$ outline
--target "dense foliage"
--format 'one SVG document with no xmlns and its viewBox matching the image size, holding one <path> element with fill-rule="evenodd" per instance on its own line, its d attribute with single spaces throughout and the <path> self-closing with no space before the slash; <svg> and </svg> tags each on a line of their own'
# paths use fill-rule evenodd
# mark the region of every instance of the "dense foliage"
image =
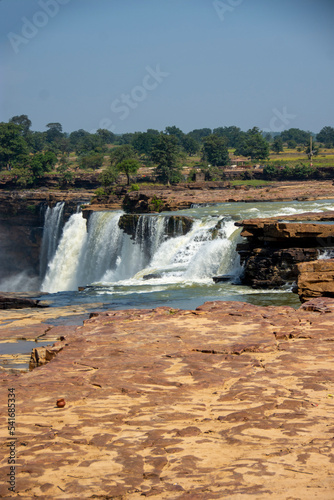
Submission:
<svg viewBox="0 0 334 500">
<path fill-rule="evenodd" d="M 236 126 L 195 129 L 185 134 L 177 125 L 167 126 L 163 132 L 151 128 L 144 132 L 125 133 L 117 135 L 106 129 L 99 129 L 94 133 L 80 129 L 67 134 L 59 122 L 48 122 L 44 132 L 31 131 L 31 121 L 27 115 L 12 116 L 8 123 L 0 123 L 0 169 L 7 172 L 8 177 L 19 186 L 34 186 L 47 172 L 56 171 L 62 185 L 70 185 L 77 169 L 86 171 L 103 170 L 100 176 L 103 186 L 109 187 L 116 182 L 121 172 L 126 175 L 128 184 L 130 184 L 130 176 L 136 174 L 141 166 L 151 167 L 157 181 L 165 183 L 178 182 L 181 178 L 181 166 L 192 162 L 186 158 L 196 156 L 192 165 L 203 170 L 206 179 L 218 179 L 224 177 L 224 168 L 230 164 L 230 153 L 252 160 L 267 160 L 270 150 L 279 155 L 287 147 L 296 149 L 312 159 L 319 153 L 319 147 L 334 147 L 334 128 L 326 126 L 310 141 L 311 133 L 297 128 L 291 128 L 280 133 L 262 133 L 256 126 L 245 132 Z M 274 177 L 295 179 L 313 177 L 315 173 L 310 172 L 303 166 L 275 168 L 271 166 L 266 167 L 264 175 L 268 178 Z"/>
</svg>

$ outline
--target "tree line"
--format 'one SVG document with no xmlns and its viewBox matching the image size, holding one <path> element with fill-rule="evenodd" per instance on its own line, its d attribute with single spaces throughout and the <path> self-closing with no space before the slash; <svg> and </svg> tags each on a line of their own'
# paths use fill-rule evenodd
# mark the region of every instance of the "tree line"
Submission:
<svg viewBox="0 0 334 500">
<path fill-rule="evenodd" d="M 31 186 L 46 173 L 52 171 L 57 163 L 57 172 L 61 175 L 63 184 L 70 183 L 73 176 L 69 155 L 75 153 L 78 167 L 82 169 L 100 169 L 107 155 L 108 165 L 101 175 L 101 185 L 108 186 L 116 181 L 120 172 L 124 172 L 130 184 L 130 175 L 135 174 L 143 163 L 148 166 L 153 166 L 157 181 L 165 183 L 178 182 L 181 178 L 181 166 L 186 156 L 200 155 L 202 169 L 208 177 L 213 176 L 218 167 L 227 167 L 230 163 L 229 149 L 234 149 L 234 155 L 259 161 L 268 159 L 270 150 L 278 154 L 282 151 L 284 145 L 293 148 L 298 147 L 311 156 L 317 154 L 317 145 L 310 151 L 310 132 L 295 128 L 291 128 L 278 134 L 263 134 L 256 126 L 245 132 L 236 126 L 196 129 L 188 133 L 175 126 L 167 126 L 163 132 L 151 128 L 144 132 L 128 133 L 117 135 L 107 129 L 98 129 L 94 134 L 81 129 L 68 133 L 63 132 L 61 123 L 55 122 L 47 123 L 45 132 L 31 131 L 31 121 L 27 115 L 18 115 L 11 118 L 8 123 L 0 122 L 0 169 L 11 171 L 19 186 Z M 326 126 L 313 139 L 326 147 L 334 147 L 334 128 Z"/>
</svg>

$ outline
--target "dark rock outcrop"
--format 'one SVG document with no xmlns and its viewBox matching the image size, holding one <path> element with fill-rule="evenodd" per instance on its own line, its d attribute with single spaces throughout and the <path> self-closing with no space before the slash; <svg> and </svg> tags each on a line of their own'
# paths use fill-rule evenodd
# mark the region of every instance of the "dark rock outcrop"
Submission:
<svg viewBox="0 0 334 500">
<path fill-rule="evenodd" d="M 23 297 L 15 296 L 11 294 L 7 294 L 1 293 L 0 298 L 0 309 L 17 309 L 37 307 L 46 307 L 46 305 L 37 300 Z"/>
<path fill-rule="evenodd" d="M 120 217 L 118 225 L 126 234 L 130 235 L 133 240 L 137 237 L 147 241 L 151 235 L 149 234 L 150 228 L 150 218 L 155 216 L 153 215 L 148 215 L 144 216 L 137 214 L 125 214 Z M 165 234 L 169 237 L 173 237 L 186 234 L 191 230 L 193 223 L 193 219 L 187 216 L 169 215 L 164 217 L 165 222 L 164 229 Z"/>
<path fill-rule="evenodd" d="M 301 262 L 313 261 L 327 250 L 334 247 L 334 225 L 307 221 L 313 216 L 315 220 L 320 220 L 321 214 L 304 214 L 299 216 L 300 220 L 305 222 L 298 222 L 294 220 L 283 222 L 277 218 L 255 219 L 236 222 L 237 226 L 243 226 L 241 234 L 248 242 L 237 245 L 237 250 L 240 255 L 241 262 L 244 266 L 243 283 L 256 288 L 271 288 L 294 282 L 298 275 L 297 264 Z M 325 220 L 333 220 L 333 213 L 326 216 L 322 215 Z"/>
</svg>

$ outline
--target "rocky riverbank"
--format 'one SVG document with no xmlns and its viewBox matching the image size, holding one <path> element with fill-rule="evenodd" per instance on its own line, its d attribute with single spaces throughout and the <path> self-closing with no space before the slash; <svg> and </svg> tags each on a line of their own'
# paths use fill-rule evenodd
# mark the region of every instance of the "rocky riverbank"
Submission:
<svg viewBox="0 0 334 500">
<path fill-rule="evenodd" d="M 295 310 L 289 307 L 259 307 L 244 303 L 224 302 L 207 303 L 193 311 L 169 309 L 114 311 L 96 313 L 80 327 L 57 328 L 61 338 L 56 345 L 58 352 L 49 363 L 30 372 L 17 375 L 2 373 L 1 400 L 7 401 L 9 387 L 13 388 L 16 398 L 16 424 L 15 439 L 16 462 L 15 493 L 10 492 L 6 481 L 0 485 L 0 497 L 51 498 L 116 498 L 133 500 L 144 497 L 171 499 L 272 498 L 280 500 L 288 498 L 330 498 L 334 487 L 332 472 L 332 442 L 333 426 L 328 418 L 334 410 L 333 382 L 334 299 L 316 299 Z M 2 448 L 1 474 L 5 479 L 9 472 L 6 424 L 1 428 Z M 65 407 L 57 408 L 56 400 L 65 398 Z"/>
<path fill-rule="evenodd" d="M 282 219 L 278 217 L 246 220 L 234 223 L 243 228 L 241 234 L 247 241 L 236 246 L 240 256 L 241 263 L 244 267 L 242 282 L 255 288 L 268 288 L 279 287 L 288 283 L 292 284 L 297 279 L 298 273 L 297 265 L 302 262 L 314 261 L 324 254 L 334 250 L 334 223 L 334 212 L 329 212 L 299 214 Z M 318 266 L 324 265 L 325 260 L 319 262 Z"/>
<path fill-rule="evenodd" d="M 293 181 L 289 182 L 273 182 L 268 185 L 255 187 L 238 185 L 233 187 L 227 182 L 196 182 L 171 186 L 139 186 L 139 191 L 127 192 L 127 188 L 119 188 L 108 198 L 95 198 L 89 208 L 93 210 L 103 210 L 119 208 L 123 206 L 129 213 L 142 213 L 164 211 L 172 211 L 190 208 L 193 204 L 211 204 L 229 202 L 259 202 L 299 200 L 334 199 L 334 187 L 331 181 L 306 181 L 302 182 Z"/>
</svg>

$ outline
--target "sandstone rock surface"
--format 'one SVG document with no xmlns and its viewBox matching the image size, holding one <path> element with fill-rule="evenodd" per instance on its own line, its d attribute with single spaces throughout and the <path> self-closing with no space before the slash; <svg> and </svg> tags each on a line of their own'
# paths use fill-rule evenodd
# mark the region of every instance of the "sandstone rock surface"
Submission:
<svg viewBox="0 0 334 500">
<path fill-rule="evenodd" d="M 239 499 L 244 498 L 269 499 L 330 499 L 334 490 L 333 467 L 333 393 L 334 299 L 320 298 L 306 303 L 298 310 L 288 307 L 259 307 L 244 303 L 228 302 L 207 303 L 191 312 L 162 307 L 154 310 L 132 310 L 95 313 L 82 326 L 68 331 L 61 351 L 47 364 L 27 373 L 17 375 L 2 374 L 1 399 L 7 402 L 8 388 L 14 388 L 16 395 L 16 438 L 17 468 L 15 493 L 9 492 L 7 483 L 0 485 L 0 498 L 39 498 L 43 499 L 110 498 L 133 500 L 145 497 L 161 499 Z M 3 415 L 1 476 L 8 474 L 7 424 Z M 65 408 L 57 408 L 56 401 L 62 397 L 66 402 Z"/>
<path fill-rule="evenodd" d="M 334 297 L 334 259 L 325 259 L 323 260 L 319 260 L 308 262 L 304 262 L 297 265 L 298 270 L 297 285 L 297 292 L 302 302 L 309 300 L 312 298 L 321 296 L 328 297 Z"/>
</svg>

